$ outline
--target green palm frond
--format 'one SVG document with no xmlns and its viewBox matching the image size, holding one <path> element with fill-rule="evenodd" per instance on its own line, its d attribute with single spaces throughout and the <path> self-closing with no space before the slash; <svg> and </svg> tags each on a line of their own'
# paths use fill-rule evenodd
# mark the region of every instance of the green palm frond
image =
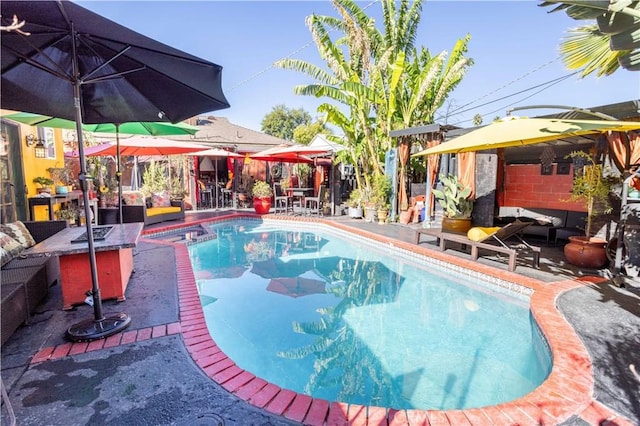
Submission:
<svg viewBox="0 0 640 426">
<path fill-rule="evenodd" d="M 553 6 L 551 12 L 565 11 L 569 17 L 578 20 L 595 20 L 596 24 L 569 30 L 568 35 L 561 44 L 560 48 L 565 65 L 568 69 L 580 70 L 582 78 L 594 72 L 597 76 L 604 76 L 612 74 L 621 67 L 632 71 L 640 69 L 640 58 L 633 53 L 640 51 L 640 1 L 616 0 L 548 0 L 540 4 L 541 7 Z"/>
<path fill-rule="evenodd" d="M 321 83 L 331 85 L 339 84 L 339 80 L 325 70 L 311 63 L 302 60 L 294 59 L 284 59 L 274 62 L 274 66 L 280 68 L 292 70 L 304 73 Z"/>
<path fill-rule="evenodd" d="M 595 72 L 597 76 L 610 75 L 614 73 L 619 67 L 618 59 L 628 53 L 627 51 L 611 51 L 609 47 L 609 35 L 601 33 L 596 25 L 589 25 L 571 29 L 561 44 L 560 49 L 563 61 L 568 69 L 573 70 L 581 70 L 582 78 Z"/>
</svg>

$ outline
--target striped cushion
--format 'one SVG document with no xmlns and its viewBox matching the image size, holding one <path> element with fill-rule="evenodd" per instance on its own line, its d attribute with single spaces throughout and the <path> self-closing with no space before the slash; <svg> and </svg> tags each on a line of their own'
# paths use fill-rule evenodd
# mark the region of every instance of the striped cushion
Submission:
<svg viewBox="0 0 640 426">
<path fill-rule="evenodd" d="M 9 262 L 21 253 L 25 248 L 17 241 L 8 235 L 3 232 L 0 232 L 0 246 L 1 266 L 3 266 Z"/>
<path fill-rule="evenodd" d="M 4 233 L 20 243 L 24 248 L 29 248 L 36 244 L 36 242 L 22 221 L 18 221 L 6 224 L 2 224 L 0 227 L 0 231 Z"/>
</svg>

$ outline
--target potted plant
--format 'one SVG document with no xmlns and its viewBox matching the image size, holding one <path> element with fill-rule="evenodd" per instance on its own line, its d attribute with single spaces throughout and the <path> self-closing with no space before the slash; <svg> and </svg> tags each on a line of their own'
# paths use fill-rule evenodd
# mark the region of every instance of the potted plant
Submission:
<svg viewBox="0 0 640 426">
<path fill-rule="evenodd" d="M 56 216 L 58 220 L 67 220 L 67 222 L 71 225 L 75 224 L 78 214 L 76 210 L 71 208 L 62 208 L 56 212 Z"/>
<path fill-rule="evenodd" d="M 38 186 L 37 190 L 38 194 L 45 193 L 51 194 L 51 186 L 55 182 L 51 179 L 46 177 L 40 176 L 33 178 L 33 182 L 38 185 Z"/>
<path fill-rule="evenodd" d="M 179 177 L 175 176 L 171 179 L 170 196 L 171 200 L 177 200 L 182 201 L 188 195 L 188 191 L 184 187 L 184 185 Z"/>
<path fill-rule="evenodd" d="M 273 195 L 273 191 L 270 185 L 264 181 L 260 180 L 255 182 L 252 188 L 252 194 L 255 212 L 259 214 L 264 214 L 268 213 L 271 207 L 271 198 Z"/>
<path fill-rule="evenodd" d="M 586 164 L 580 170 L 574 171 L 574 176 L 570 201 L 585 201 L 587 212 L 585 236 L 570 236 L 568 244 L 564 248 L 565 257 L 573 265 L 596 269 L 605 265 L 607 261 L 606 252 L 606 240 L 594 237 L 592 232 L 593 228 L 593 220 L 597 215 L 610 212 L 610 207 L 608 198 L 611 188 L 611 183 L 603 174 L 603 165 L 596 162 L 592 156 L 583 151 L 575 151 L 567 156 Z"/>
<path fill-rule="evenodd" d="M 376 203 L 377 217 L 380 224 L 386 223 L 390 207 L 389 199 L 392 192 L 392 186 L 390 178 L 385 175 L 375 175 L 373 181 L 373 197 Z"/>
<path fill-rule="evenodd" d="M 351 191 L 349 196 L 348 203 L 348 216 L 351 218 L 362 218 L 363 214 L 362 205 L 362 197 L 360 189 L 356 188 Z"/>
<path fill-rule="evenodd" d="M 51 167 L 46 170 L 50 173 L 51 178 L 54 182 L 56 194 L 67 194 L 69 191 L 69 181 L 70 183 L 69 175 L 69 171 L 65 168 L 55 167 Z"/>
<path fill-rule="evenodd" d="M 443 209 L 442 231 L 465 233 L 471 228 L 471 216 L 473 209 L 473 201 L 471 198 L 471 188 L 465 187 L 455 175 L 440 175 L 440 181 L 443 186 L 442 190 L 435 189 L 432 191 L 437 201 Z"/>
</svg>

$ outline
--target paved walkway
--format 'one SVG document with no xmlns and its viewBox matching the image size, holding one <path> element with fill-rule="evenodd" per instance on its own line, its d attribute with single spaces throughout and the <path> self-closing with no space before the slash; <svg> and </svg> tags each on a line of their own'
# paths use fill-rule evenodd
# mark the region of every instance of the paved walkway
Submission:
<svg viewBox="0 0 640 426">
<path fill-rule="evenodd" d="M 73 311 L 60 311 L 59 285 L 52 288 L 50 296 L 29 325 L 21 328 L 2 348 L 2 378 L 9 391 L 9 398 L 20 425 L 67 424 L 185 424 L 267 425 L 314 424 L 343 424 L 347 415 L 353 416 L 352 424 L 378 423 L 373 420 L 381 413 L 312 403 L 291 393 L 277 391 L 244 372 L 236 370 L 203 331 L 201 313 L 188 258 L 172 244 L 143 239 L 135 254 L 136 271 L 130 282 L 126 301 L 121 303 L 105 302 L 105 312 L 125 311 L 132 319 L 130 330 L 98 342 L 68 344 L 63 338 L 66 327 L 93 315 L 92 307 L 80 306 Z M 600 280 L 578 281 L 569 278 L 580 274 L 558 260 L 548 251 L 541 269 L 536 271 L 520 263 L 516 271 L 520 281 L 536 280 L 555 284 L 549 288 L 557 295 L 547 300 L 555 301 L 588 350 L 583 369 L 574 375 L 587 377 L 583 388 L 560 395 L 547 394 L 546 399 L 560 404 L 557 408 L 545 407 L 536 418 L 521 407 L 499 424 L 534 424 L 541 420 L 546 424 L 633 424 L 640 424 L 640 380 L 634 376 L 634 368 L 640 367 L 640 292 L 633 281 L 628 289 L 620 289 Z M 401 242 L 412 241 L 413 231 L 405 226 L 372 224 L 338 218 L 339 226 L 350 226 Z M 467 412 L 448 412 L 443 416 L 433 412 L 429 417 L 431 424 L 461 424 L 462 419 L 472 424 L 492 424 L 489 419 L 504 414 L 485 409 L 479 418 Z M 391 423 L 420 424 L 420 412 L 386 412 L 380 419 L 389 418 Z M 479 264 L 498 269 L 509 276 L 504 259 L 483 259 Z M 567 416 L 560 406 L 577 403 L 584 409 Z M 5 405 L 2 414 L 2 424 L 10 424 Z M 203 219 L 202 214 L 188 215 L 187 222 Z M 575 289 L 562 294 L 559 283 Z M 428 250 L 430 242 L 420 244 L 420 249 Z M 463 254 L 454 258 L 465 262 Z"/>
</svg>

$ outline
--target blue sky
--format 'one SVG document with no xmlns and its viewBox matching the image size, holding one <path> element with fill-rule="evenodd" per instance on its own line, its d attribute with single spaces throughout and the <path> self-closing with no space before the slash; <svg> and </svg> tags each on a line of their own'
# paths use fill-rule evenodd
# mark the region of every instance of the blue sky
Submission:
<svg viewBox="0 0 640 426">
<path fill-rule="evenodd" d="M 471 34 L 468 55 L 476 62 L 439 112 L 437 122 L 472 127 L 471 120 L 476 113 L 482 114 L 485 124 L 504 114 L 508 108 L 536 105 L 565 105 L 585 108 L 640 98 L 640 73 L 621 70 L 609 77 L 598 78 L 591 76 L 581 79 L 574 75 L 552 86 L 547 83 L 569 74 L 558 57 L 559 44 L 569 28 L 581 25 L 561 12 L 549 14 L 550 8 L 541 8 L 536 1 L 447 1 L 425 1 L 416 45 L 423 45 L 434 54 L 450 50 L 458 39 Z M 322 64 L 304 19 L 312 13 L 337 16 L 329 1 L 80 1 L 82 6 L 132 29 L 169 45 L 223 66 L 223 89 L 232 107 L 211 114 L 228 118 L 232 123 L 260 131 L 260 123 L 275 105 L 283 104 L 290 108 L 303 108 L 313 116 L 317 116 L 316 107 L 323 101 L 293 94 L 293 86 L 312 82 L 303 74 L 271 67 L 273 62 L 288 56 Z M 379 17 L 381 5 L 369 0 L 361 3 L 370 16 Z M 530 109 L 513 115 L 540 115 L 551 110 Z M 446 117 L 448 110 L 457 112 Z"/>
</svg>

